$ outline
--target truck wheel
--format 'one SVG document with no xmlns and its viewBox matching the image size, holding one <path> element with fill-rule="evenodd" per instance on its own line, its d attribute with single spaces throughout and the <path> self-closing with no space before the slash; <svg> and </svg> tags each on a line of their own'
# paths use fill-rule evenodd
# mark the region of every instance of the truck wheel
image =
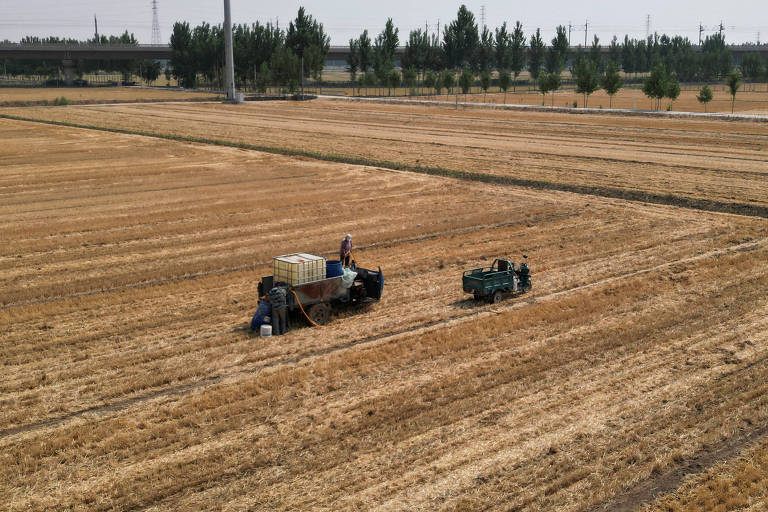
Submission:
<svg viewBox="0 0 768 512">
<path fill-rule="evenodd" d="M 330 317 L 330 307 L 325 303 L 318 303 L 310 307 L 308 313 L 309 318 L 315 323 L 319 325 L 325 325 Z"/>
<path fill-rule="evenodd" d="M 495 304 L 501 302 L 503 298 L 503 294 L 500 290 L 496 290 L 492 295 L 491 298 L 491 302 Z"/>
</svg>

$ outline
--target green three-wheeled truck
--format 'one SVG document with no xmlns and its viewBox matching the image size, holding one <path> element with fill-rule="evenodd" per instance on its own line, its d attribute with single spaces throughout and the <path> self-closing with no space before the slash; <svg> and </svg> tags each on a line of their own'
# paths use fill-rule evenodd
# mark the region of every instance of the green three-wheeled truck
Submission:
<svg viewBox="0 0 768 512">
<path fill-rule="evenodd" d="M 532 286 L 529 267 L 525 261 L 516 268 L 514 263 L 506 259 L 496 259 L 490 267 L 483 267 L 465 271 L 462 278 L 462 285 L 464 292 L 473 294 L 475 300 L 487 300 L 493 303 L 498 303 L 503 299 L 505 294 L 517 295 L 529 291 Z"/>
</svg>

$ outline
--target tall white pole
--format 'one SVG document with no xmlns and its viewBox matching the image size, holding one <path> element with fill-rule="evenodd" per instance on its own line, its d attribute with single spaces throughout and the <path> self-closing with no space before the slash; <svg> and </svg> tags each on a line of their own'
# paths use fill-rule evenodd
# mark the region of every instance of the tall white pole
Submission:
<svg viewBox="0 0 768 512">
<path fill-rule="evenodd" d="M 228 101 L 235 101 L 234 65 L 233 60 L 233 53 L 232 30 L 230 0 L 224 0 L 224 24 L 225 46 L 225 82 L 227 98 Z"/>
</svg>

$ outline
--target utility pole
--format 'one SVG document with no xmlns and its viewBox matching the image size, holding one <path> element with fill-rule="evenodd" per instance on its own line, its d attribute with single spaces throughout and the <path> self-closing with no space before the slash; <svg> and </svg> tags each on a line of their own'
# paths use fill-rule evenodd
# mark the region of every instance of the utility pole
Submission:
<svg viewBox="0 0 768 512">
<path fill-rule="evenodd" d="M 229 102 L 235 102 L 234 64 L 233 59 L 232 27 L 231 22 L 231 17 L 230 0 L 224 0 L 224 25 L 225 47 L 225 81 L 227 100 Z"/>
<path fill-rule="evenodd" d="M 438 19 L 437 26 L 437 39 L 439 45 L 440 39 L 440 19 Z"/>
<path fill-rule="evenodd" d="M 719 33 L 721 37 L 724 30 L 724 28 L 722 20 L 721 21 L 719 25 Z"/>
<path fill-rule="evenodd" d="M 761 33 L 758 30 L 757 35 L 757 44 L 758 46 L 761 45 L 760 40 Z"/>
<path fill-rule="evenodd" d="M 585 20 L 585 35 L 584 46 L 586 50 L 588 38 L 588 24 L 589 24 L 588 20 Z"/>
<path fill-rule="evenodd" d="M 573 26 L 572 28 L 572 24 L 569 20 L 568 29 L 568 42 L 569 48 L 571 45 L 571 33 Z"/>
<path fill-rule="evenodd" d="M 702 44 L 702 34 L 704 30 L 704 28 L 702 24 L 700 22 L 699 29 L 699 46 L 703 45 Z"/>
<path fill-rule="evenodd" d="M 96 14 L 94 14 L 94 18 L 95 36 L 95 44 L 97 44 L 98 45 L 100 41 L 99 38 L 97 21 Z"/>
<path fill-rule="evenodd" d="M 486 18 L 486 10 L 485 5 L 481 5 L 481 25 L 483 29 L 484 30 L 486 26 L 485 20 Z"/>
</svg>

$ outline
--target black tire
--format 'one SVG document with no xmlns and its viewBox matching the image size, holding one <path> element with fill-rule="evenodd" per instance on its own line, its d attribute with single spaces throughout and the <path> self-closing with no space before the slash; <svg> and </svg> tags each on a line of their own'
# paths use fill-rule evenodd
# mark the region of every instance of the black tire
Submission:
<svg viewBox="0 0 768 512">
<path fill-rule="evenodd" d="M 490 301 L 495 304 L 501 302 L 503 298 L 503 294 L 502 294 L 501 290 L 496 290 L 491 296 Z"/>
<path fill-rule="evenodd" d="M 328 322 L 330 315 L 330 308 L 328 304 L 324 303 L 319 303 L 311 306 L 307 313 L 309 317 L 315 324 L 320 325 L 324 325 Z"/>
</svg>

